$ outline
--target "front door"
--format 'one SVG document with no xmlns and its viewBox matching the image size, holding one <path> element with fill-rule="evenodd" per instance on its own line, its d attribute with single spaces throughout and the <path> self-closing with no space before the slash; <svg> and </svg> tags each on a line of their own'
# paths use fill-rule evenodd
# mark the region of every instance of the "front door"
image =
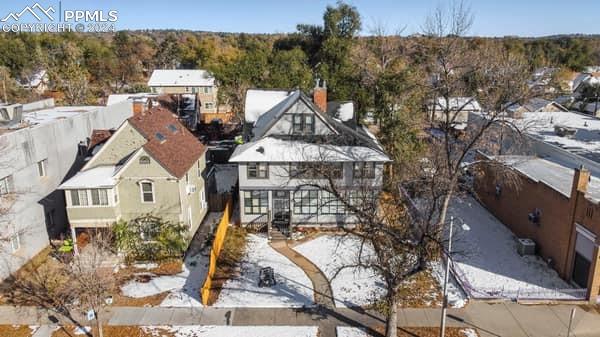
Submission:
<svg viewBox="0 0 600 337">
<path fill-rule="evenodd" d="M 290 206 L 289 191 L 273 191 L 273 225 L 278 227 L 282 231 L 287 231 L 289 226 L 290 218 Z"/>
<path fill-rule="evenodd" d="M 576 235 L 575 250 L 571 280 L 582 288 L 586 288 L 588 284 L 591 262 L 593 259 L 595 248 L 595 235 L 580 225 L 577 225 L 576 230 Z"/>
</svg>

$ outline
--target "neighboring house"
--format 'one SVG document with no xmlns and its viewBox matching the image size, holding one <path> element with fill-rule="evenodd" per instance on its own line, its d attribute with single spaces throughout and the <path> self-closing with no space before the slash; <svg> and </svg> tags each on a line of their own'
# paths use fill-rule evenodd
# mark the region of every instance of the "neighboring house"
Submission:
<svg viewBox="0 0 600 337">
<path fill-rule="evenodd" d="M 473 97 L 452 97 L 447 100 L 442 97 L 440 97 L 435 100 L 429 100 L 427 107 L 428 114 L 430 119 L 433 123 L 449 123 L 455 130 L 463 130 L 467 128 L 470 113 L 474 113 L 483 111 L 480 105 Z M 450 112 L 447 115 L 446 111 Z"/>
<path fill-rule="evenodd" d="M 528 238 L 535 242 L 536 252 L 546 260 L 559 274 L 562 278 L 580 287 L 588 289 L 588 297 L 591 302 L 596 303 L 600 288 L 600 257 L 598 246 L 600 242 L 600 178 L 591 177 L 588 170 L 581 168 L 569 168 L 541 158 L 522 156 L 500 156 L 487 159 L 498 161 L 514 170 L 518 175 L 516 181 L 510 182 L 505 179 L 500 181 L 495 176 L 495 171 L 500 165 L 487 165 L 482 174 L 476 174 L 475 187 L 476 194 L 486 207 L 520 238 Z"/>
<path fill-rule="evenodd" d="M 94 129 L 106 129 L 115 128 L 132 115 L 131 103 L 125 102 L 107 107 L 89 106 L 55 107 L 52 98 L 41 101 L 22 105 L 18 104 L 0 106 L 0 207 L 10 206 L 6 203 L 14 199 L 6 214 L 0 216 L 0 237 L 8 241 L 0 240 L 0 279 L 5 278 L 49 245 L 49 239 L 58 239 L 69 228 L 65 208 L 64 193 L 56 189 L 62 182 L 77 172 L 83 164 L 86 157 L 88 138 Z"/>
<path fill-rule="evenodd" d="M 554 75 L 558 70 L 558 68 L 547 67 L 543 67 L 535 70 L 532 75 L 531 79 L 527 81 L 528 88 L 534 92 L 543 94 L 556 92 L 556 88 L 551 85 L 552 79 Z"/>
<path fill-rule="evenodd" d="M 148 83 L 152 93 L 160 94 L 179 95 L 192 95 L 195 100 L 194 104 L 195 109 L 199 114 L 199 121 L 203 123 L 209 123 L 215 119 L 219 119 L 224 122 L 228 122 L 231 119 L 232 115 L 225 106 L 219 106 L 218 97 L 218 87 L 215 79 L 208 71 L 196 69 L 194 70 L 187 69 L 167 70 L 158 69 L 153 71 Z"/>
<path fill-rule="evenodd" d="M 128 101 L 132 102 L 133 106 L 133 111 L 134 115 L 145 111 L 151 108 L 159 106 L 158 99 L 158 94 L 148 93 L 136 93 L 134 94 L 113 94 L 109 95 L 106 101 L 106 106 L 108 106 L 119 103 L 123 101 Z"/>
<path fill-rule="evenodd" d="M 207 212 L 203 174 L 205 167 L 205 148 L 177 119 L 171 112 L 162 108 L 154 108 L 126 120 L 90 159 L 80 172 L 60 186 L 65 195 L 68 217 L 73 237 L 83 230 L 105 228 L 120 220 L 130 220 L 151 213 L 168 221 L 189 225 L 190 233 L 195 232 Z"/>
<path fill-rule="evenodd" d="M 24 88 L 36 92 L 37 94 L 41 94 L 48 90 L 49 78 L 46 69 L 40 69 L 34 73 L 29 77 L 20 79 L 19 84 Z"/>
<path fill-rule="evenodd" d="M 359 182 L 368 184 L 370 190 L 375 193 L 381 189 L 384 163 L 391 161 L 373 136 L 365 128 L 354 123 L 352 118 L 347 118 L 350 113 L 348 105 L 343 105 L 342 111 L 335 110 L 337 118 L 327 113 L 327 92 L 325 87 L 316 87 L 311 99 L 299 90 L 248 90 L 245 103 L 247 128 L 245 137 L 247 143 L 237 146 L 229 161 L 238 164 L 241 223 L 245 225 L 271 223 L 282 231 L 287 232 L 295 226 L 336 226 L 353 224 L 356 220 L 343 206 L 341 202 L 328 193 L 310 184 L 323 184 L 322 177 L 315 177 L 314 172 L 305 174 L 315 162 L 322 167 L 330 167 L 332 173 L 338 177 L 336 183 L 351 195 L 360 187 Z M 347 122 L 340 120 L 339 112 L 346 118 Z"/>
<path fill-rule="evenodd" d="M 510 105 L 505 109 L 509 116 L 517 118 L 521 118 L 523 115 L 523 113 L 530 112 L 558 112 L 563 111 L 565 112 L 569 110 L 560 104 L 559 103 L 541 98 L 533 98 L 528 100 L 522 104 L 517 103 Z"/>
</svg>

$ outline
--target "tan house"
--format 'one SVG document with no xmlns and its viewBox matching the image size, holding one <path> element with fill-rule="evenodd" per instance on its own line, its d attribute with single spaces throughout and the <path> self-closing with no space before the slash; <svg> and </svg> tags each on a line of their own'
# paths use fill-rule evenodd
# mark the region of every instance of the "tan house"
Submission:
<svg viewBox="0 0 600 337">
<path fill-rule="evenodd" d="M 193 97 L 193 110 L 199 113 L 199 122 L 208 123 L 215 119 L 220 119 L 225 122 L 229 121 L 230 115 L 225 107 L 219 107 L 218 100 L 218 88 L 214 77 L 207 70 L 193 69 L 158 69 L 153 71 L 148 83 L 152 93 L 158 94 L 179 95 L 181 99 L 188 97 Z"/>
<path fill-rule="evenodd" d="M 93 155 L 79 173 L 59 186 L 65 193 L 67 213 L 73 237 L 83 230 L 94 228 L 105 228 L 120 220 L 129 220 L 148 214 L 159 216 L 166 220 L 189 225 L 190 233 L 195 232 L 207 212 L 203 174 L 205 167 L 205 148 L 177 119 L 170 111 L 160 108 L 154 108 L 126 120 L 104 143 L 97 145 Z"/>
</svg>

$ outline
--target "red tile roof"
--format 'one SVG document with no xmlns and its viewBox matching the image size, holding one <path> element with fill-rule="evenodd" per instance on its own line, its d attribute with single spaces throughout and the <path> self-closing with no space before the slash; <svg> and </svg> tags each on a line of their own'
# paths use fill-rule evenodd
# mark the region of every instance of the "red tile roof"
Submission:
<svg viewBox="0 0 600 337">
<path fill-rule="evenodd" d="M 128 122 L 147 139 L 144 149 L 168 171 L 176 177 L 181 178 L 198 160 L 205 151 L 204 145 L 197 140 L 195 136 L 185 128 L 169 110 L 161 107 L 157 107 L 135 116 L 128 119 Z"/>
</svg>

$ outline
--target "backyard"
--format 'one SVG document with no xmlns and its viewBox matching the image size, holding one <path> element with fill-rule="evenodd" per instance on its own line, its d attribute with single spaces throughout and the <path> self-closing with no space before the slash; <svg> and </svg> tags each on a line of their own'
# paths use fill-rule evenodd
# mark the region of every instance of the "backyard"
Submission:
<svg viewBox="0 0 600 337">
<path fill-rule="evenodd" d="M 470 296 L 476 298 L 519 298 L 542 299 L 573 299 L 581 290 L 566 290 L 572 287 L 560 278 L 556 272 L 537 256 L 520 256 L 517 252 L 516 238 L 513 233 L 491 214 L 472 197 L 454 198 L 448 214 L 455 217 L 453 252 L 457 253 L 454 257 L 454 269 L 463 286 Z"/>
</svg>

